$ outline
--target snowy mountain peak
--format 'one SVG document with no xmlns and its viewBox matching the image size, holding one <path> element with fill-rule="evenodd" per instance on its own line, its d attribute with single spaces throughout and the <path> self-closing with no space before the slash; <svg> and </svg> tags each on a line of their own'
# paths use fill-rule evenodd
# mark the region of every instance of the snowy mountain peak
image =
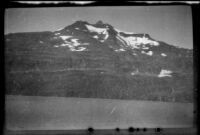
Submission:
<svg viewBox="0 0 200 135">
<path fill-rule="evenodd" d="M 50 32 L 30 32 L 9 34 L 5 36 L 5 42 L 6 46 L 5 50 L 6 62 L 6 71 L 9 75 L 8 94 L 20 94 L 31 95 L 29 89 L 36 90 L 33 93 L 50 96 L 52 93 L 52 96 L 72 96 L 74 93 L 78 93 L 87 90 L 90 97 L 97 95 L 102 98 L 111 90 L 112 92 L 113 98 L 130 98 L 129 94 L 134 97 L 138 92 L 138 99 L 147 99 L 146 92 L 150 93 L 148 97 L 149 99 L 170 100 L 175 97 L 177 101 L 181 95 L 180 101 L 193 101 L 192 95 L 193 85 L 193 51 L 188 49 L 178 48 L 176 46 L 170 45 L 164 42 L 154 40 L 147 33 L 129 33 L 113 28 L 111 25 L 103 23 L 91 24 L 84 21 L 76 21 L 76 22 L 58 31 Z M 25 79 L 18 79 L 19 77 L 23 78 L 22 73 L 24 74 Z M 82 92 L 78 97 L 85 96 Z M 100 95 L 102 90 L 106 93 Z M 44 92 L 44 86 L 48 86 Z M 97 94 L 93 94 L 95 89 Z M 115 93 L 120 94 L 115 96 Z M 181 97 L 187 98 L 185 100 Z"/>
<path fill-rule="evenodd" d="M 133 50 L 138 49 L 150 51 L 149 49 L 153 46 L 159 46 L 160 44 L 161 43 L 152 38 L 149 34 L 145 33 L 140 33 L 126 32 L 113 27 L 112 25 L 105 23 L 104 22 L 100 20 L 98 21 L 94 24 L 89 23 L 86 21 L 79 20 L 59 31 L 55 31 L 54 34 L 55 35 L 54 39 L 59 39 L 59 38 L 63 39 L 63 42 L 69 44 L 63 37 L 69 37 L 69 36 L 73 39 L 78 39 L 79 42 L 89 43 L 92 45 L 90 42 L 98 42 L 101 44 L 107 45 L 114 49 L 112 50 L 114 51 L 120 49 L 120 48 L 126 51 L 127 49 L 130 50 L 135 51 Z M 150 56 L 153 55 L 152 53 Z M 71 39 L 66 39 L 69 40 Z"/>
<path fill-rule="evenodd" d="M 148 50 L 149 48 L 149 46 L 158 46 L 159 44 L 160 43 L 150 37 L 150 35 L 145 33 L 141 33 L 125 32 L 113 27 L 112 25 L 105 23 L 104 22 L 100 20 L 95 23 L 96 24 L 91 24 L 85 21 L 79 20 L 74 23 L 66 27 L 65 28 L 55 32 L 55 39 L 60 36 L 60 37 L 69 36 L 76 39 L 79 39 L 79 41 L 92 38 L 96 42 L 104 43 L 105 42 L 108 46 L 108 44 L 112 44 L 113 47 L 110 48 L 119 49 L 121 48 L 125 50 L 129 48 L 130 49 L 143 49 L 143 48 Z M 118 42 L 118 44 L 114 43 L 113 42 L 113 41 Z M 68 42 L 66 41 L 64 40 L 64 42 Z"/>
</svg>

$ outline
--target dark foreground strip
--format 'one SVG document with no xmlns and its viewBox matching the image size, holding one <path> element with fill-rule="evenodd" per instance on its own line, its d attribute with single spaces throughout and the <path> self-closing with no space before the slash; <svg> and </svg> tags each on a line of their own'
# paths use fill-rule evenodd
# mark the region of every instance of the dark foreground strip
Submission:
<svg viewBox="0 0 200 135">
<path fill-rule="evenodd" d="M 116 135 L 114 134 L 121 135 L 128 135 L 137 133 L 137 135 L 143 135 L 145 134 L 150 135 L 157 134 L 155 133 L 159 132 L 154 129 L 156 128 L 152 128 L 150 129 L 142 130 L 144 129 L 138 130 L 133 131 L 135 132 L 130 132 L 130 131 L 126 129 L 122 129 L 119 131 L 114 130 L 116 129 L 100 130 L 99 129 L 97 130 L 93 129 L 93 132 L 87 130 L 89 129 L 81 130 L 31 130 L 17 131 L 13 131 L 7 130 L 3 133 L 6 135 L 92 135 L 90 134 L 95 135 Z M 195 128 L 171 128 L 167 129 L 162 129 L 159 133 L 163 134 L 164 135 L 175 135 L 173 134 L 182 135 L 193 135 L 197 134 L 197 129 Z"/>
</svg>

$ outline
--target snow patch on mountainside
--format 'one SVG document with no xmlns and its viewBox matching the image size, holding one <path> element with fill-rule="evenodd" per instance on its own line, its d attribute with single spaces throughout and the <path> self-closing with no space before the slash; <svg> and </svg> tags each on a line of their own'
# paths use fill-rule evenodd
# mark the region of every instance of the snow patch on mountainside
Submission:
<svg viewBox="0 0 200 135">
<path fill-rule="evenodd" d="M 59 35 L 61 33 L 55 33 L 55 35 Z"/>
<path fill-rule="evenodd" d="M 73 36 L 58 36 L 64 40 L 71 38 Z"/>
<path fill-rule="evenodd" d="M 152 51 L 144 52 L 146 51 L 141 51 L 142 54 L 145 54 L 151 56 L 153 55 L 153 52 Z"/>
<path fill-rule="evenodd" d="M 150 48 L 148 47 L 144 47 L 141 49 L 147 50 Z"/>
<path fill-rule="evenodd" d="M 171 75 L 172 71 L 168 70 L 161 69 L 163 70 L 160 71 L 160 75 L 159 73 L 158 77 L 171 77 Z"/>
<path fill-rule="evenodd" d="M 137 47 L 134 41 L 135 38 L 133 37 L 126 37 L 120 36 L 118 33 L 117 38 L 122 42 L 123 42 L 124 45 L 129 46 L 133 49 L 138 48 L 138 45 Z"/>
<path fill-rule="evenodd" d="M 119 33 L 123 31 L 117 30 L 119 29 L 114 28 L 118 33 L 116 36 L 116 38 L 120 41 L 126 46 L 128 46 L 132 48 L 133 49 L 137 48 L 135 49 L 141 48 L 141 45 L 145 45 L 147 44 L 155 46 L 157 46 L 160 44 L 156 41 L 150 40 L 149 38 L 145 37 L 145 33 L 143 37 L 137 37 L 132 35 L 125 37 Z M 148 47 L 144 47 L 141 49 L 149 49 Z M 124 32 L 123 33 L 129 34 L 133 34 L 135 33 L 130 33 Z"/>
<path fill-rule="evenodd" d="M 139 44 L 148 44 L 157 46 L 160 44 L 158 42 L 147 39 L 149 38 L 144 37 L 140 38 L 142 37 L 135 37 L 137 38 L 132 38 L 134 42 L 132 43 Z"/>
<path fill-rule="evenodd" d="M 158 42 L 147 39 L 149 38 L 144 37 L 140 38 L 142 37 L 137 37 L 131 36 L 125 37 L 119 34 L 117 35 L 117 39 L 119 39 L 123 44 L 127 46 L 127 45 L 133 49 L 137 48 L 137 49 L 141 47 L 141 45 L 145 44 L 144 45 L 148 44 L 156 46 L 160 45 L 159 44 Z M 146 49 L 150 49 L 148 48 L 143 48 Z"/>
<path fill-rule="evenodd" d="M 121 33 L 130 34 L 134 34 L 136 33 L 130 32 L 122 31 L 118 29 L 114 28 L 118 33 L 123 32 Z"/>
<path fill-rule="evenodd" d="M 100 40 L 102 41 L 105 41 L 109 36 L 107 29 L 108 28 L 98 28 L 90 25 L 86 25 L 87 29 L 91 32 L 96 32 L 96 33 L 105 35 L 104 40 Z"/>
<path fill-rule="evenodd" d="M 59 45 L 54 45 L 54 47 L 59 47 Z"/>
<path fill-rule="evenodd" d="M 148 51 L 146 54 L 150 56 L 154 55 L 153 54 L 153 52 L 152 51 Z"/>
<path fill-rule="evenodd" d="M 98 39 L 98 36 L 96 35 L 94 36 L 93 37 L 93 38 Z"/>
<path fill-rule="evenodd" d="M 105 34 L 104 40 L 106 40 L 109 36 L 108 32 L 107 31 L 102 34 Z"/>
<path fill-rule="evenodd" d="M 166 57 L 167 55 L 165 53 L 161 53 L 161 56 Z"/>
<path fill-rule="evenodd" d="M 104 32 L 108 29 L 102 28 L 98 28 L 90 25 L 86 25 L 87 29 L 91 32 L 95 32 L 99 34 L 106 33 Z"/>
<path fill-rule="evenodd" d="M 60 45 L 54 45 L 54 47 L 63 47 L 67 46 L 71 51 L 84 51 L 87 49 L 84 47 L 79 47 L 77 46 L 84 45 L 89 45 L 89 43 L 80 43 L 79 40 L 80 39 L 72 38 L 72 36 L 58 36 L 63 39 L 65 43 L 64 43 Z M 67 41 L 68 38 L 70 41 Z"/>
<path fill-rule="evenodd" d="M 71 39 L 72 44 L 75 46 L 79 46 L 81 44 L 77 41 L 80 39 Z"/>
<path fill-rule="evenodd" d="M 127 51 L 122 48 L 119 49 L 114 50 L 117 52 Z"/>
<path fill-rule="evenodd" d="M 145 54 L 151 56 L 153 55 L 153 52 L 152 51 L 144 52 L 146 51 L 141 51 L 142 54 Z"/>
<path fill-rule="evenodd" d="M 62 44 L 59 46 L 70 46 L 70 44 Z"/>
<path fill-rule="evenodd" d="M 57 29 L 57 31 L 59 31 L 63 29 L 64 28 L 61 28 Z"/>
<path fill-rule="evenodd" d="M 71 47 L 71 51 L 83 51 L 87 49 L 84 47 L 78 47 L 78 49 L 72 48 Z"/>
</svg>

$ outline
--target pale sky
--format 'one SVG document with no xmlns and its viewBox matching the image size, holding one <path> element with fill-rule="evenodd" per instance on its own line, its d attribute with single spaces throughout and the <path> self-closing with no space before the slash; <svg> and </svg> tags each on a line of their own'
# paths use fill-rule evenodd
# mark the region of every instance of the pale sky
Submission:
<svg viewBox="0 0 200 135">
<path fill-rule="evenodd" d="M 125 31 L 139 33 L 146 33 L 156 40 L 163 41 L 172 45 L 178 46 L 186 48 L 193 48 L 192 18 L 191 10 L 190 6 L 133 6 L 98 6 L 96 7 L 62 7 L 54 8 L 56 7 L 46 8 L 10 8 L 6 10 L 5 15 L 5 34 L 9 33 L 22 32 L 48 31 L 55 31 L 61 28 L 63 28 L 73 23 L 78 20 L 88 21 L 90 23 L 96 23 L 99 19 L 106 23 L 108 23 L 118 29 Z"/>
</svg>

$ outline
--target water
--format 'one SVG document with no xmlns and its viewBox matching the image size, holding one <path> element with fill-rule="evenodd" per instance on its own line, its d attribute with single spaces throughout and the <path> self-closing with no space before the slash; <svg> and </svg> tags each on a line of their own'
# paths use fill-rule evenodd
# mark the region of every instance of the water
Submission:
<svg viewBox="0 0 200 135">
<path fill-rule="evenodd" d="M 54 97 L 28 96 L 22 96 L 6 95 L 6 128 L 10 130 L 57 130 L 80 129 L 85 129 L 91 126 L 96 129 L 115 129 L 116 127 L 125 128 L 131 127 L 148 128 L 159 127 L 163 128 L 178 127 L 176 128 L 185 127 L 193 127 L 193 108 L 194 108 L 192 103 L 177 103 L 161 102 L 147 101 L 125 100 L 98 99 L 86 98 L 76 98 Z"/>
</svg>

